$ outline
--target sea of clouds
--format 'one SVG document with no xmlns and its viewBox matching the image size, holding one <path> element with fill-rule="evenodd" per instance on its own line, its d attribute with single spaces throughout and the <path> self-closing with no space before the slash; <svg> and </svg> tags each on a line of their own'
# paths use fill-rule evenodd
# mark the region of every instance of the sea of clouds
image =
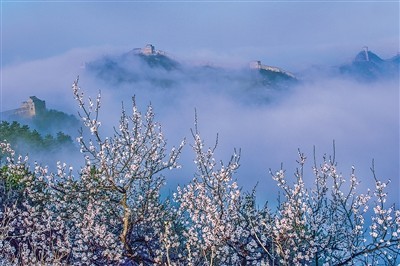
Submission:
<svg viewBox="0 0 400 266">
<path fill-rule="evenodd" d="M 193 177 L 195 169 L 190 143 L 193 143 L 190 129 L 194 127 L 195 111 L 197 115 L 199 130 L 207 146 L 213 147 L 218 133 L 217 160 L 228 161 L 235 148 L 241 151 L 241 166 L 235 176 L 245 192 L 257 185 L 257 195 L 260 201 L 277 199 L 277 189 L 268 171 L 279 170 L 282 164 L 288 175 L 292 177 L 297 167 L 296 163 L 298 148 L 307 155 L 306 182 L 312 184 L 313 149 L 319 164 L 324 154 L 333 155 L 335 141 L 335 157 L 340 171 L 348 180 L 353 164 L 361 182 L 360 193 L 373 186 L 373 178 L 370 168 L 374 159 L 377 177 L 391 182 L 389 189 L 392 201 L 399 203 L 399 79 L 387 80 L 365 83 L 342 77 L 315 72 L 297 85 L 285 90 L 255 92 L 242 90 L 240 79 L 208 77 L 207 70 L 196 75 L 199 79 L 186 78 L 185 72 L 172 72 L 150 69 L 143 65 L 135 65 L 138 74 L 146 76 L 139 82 L 112 83 L 100 79 L 85 68 L 85 64 L 108 54 L 118 54 L 124 51 L 108 47 L 87 49 L 76 49 L 55 57 L 5 66 L 2 70 L 1 110 L 5 111 L 19 107 L 20 103 L 33 95 L 45 100 L 48 108 L 55 109 L 77 115 L 77 105 L 73 98 L 71 84 L 79 76 L 79 83 L 86 96 L 95 97 L 101 90 L 102 104 L 100 115 L 102 135 L 112 135 L 113 126 L 117 126 L 122 102 L 127 110 L 131 107 L 131 98 L 134 94 L 140 110 L 145 111 L 148 104 L 152 105 L 170 147 L 178 145 L 185 137 L 188 143 L 184 149 L 181 158 L 182 169 L 166 173 L 168 189 L 174 190 L 177 184 L 185 184 Z M 174 80 L 175 84 L 167 88 L 159 88 L 148 80 L 151 70 L 153 75 Z M 230 72 L 241 75 L 249 70 L 243 66 L 239 66 Z M 61 154 L 59 158 L 67 163 L 76 163 L 76 159 Z M 189 65 L 182 65 L 187 71 L 191 71 Z"/>
</svg>

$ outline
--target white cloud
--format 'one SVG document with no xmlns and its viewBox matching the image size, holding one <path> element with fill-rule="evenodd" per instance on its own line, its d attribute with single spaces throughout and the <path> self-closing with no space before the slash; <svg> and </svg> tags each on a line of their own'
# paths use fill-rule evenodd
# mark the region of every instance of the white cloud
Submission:
<svg viewBox="0 0 400 266">
<path fill-rule="evenodd" d="M 224 94 L 224 90 L 238 90 L 241 84 L 224 79 L 195 82 L 180 74 L 173 76 L 178 82 L 176 87 L 160 90 L 146 82 L 125 85 L 119 88 L 107 84 L 94 78 L 80 68 L 81 64 L 103 54 L 106 48 L 89 50 L 75 50 L 57 57 L 7 67 L 3 71 L 2 106 L 5 110 L 15 108 L 30 95 L 35 95 L 46 100 L 48 105 L 72 113 L 76 112 L 70 86 L 77 75 L 81 75 L 80 84 L 87 95 L 95 96 L 98 90 L 102 89 L 103 99 L 101 117 L 105 132 L 112 133 L 112 126 L 116 126 L 122 100 L 129 107 L 131 95 L 135 94 L 140 108 L 144 110 L 149 101 L 153 104 L 157 119 L 161 122 L 170 145 L 178 145 L 184 136 L 190 141 L 190 129 L 193 125 L 195 107 L 198 113 L 200 131 L 211 147 L 214 143 L 216 133 L 220 134 L 218 157 L 227 162 L 234 147 L 242 149 L 242 165 L 237 175 L 239 182 L 247 190 L 258 182 L 258 193 L 261 199 L 275 199 L 277 194 L 273 182 L 268 173 L 269 168 L 278 169 L 282 161 L 289 174 L 295 171 L 297 148 L 305 152 L 309 159 L 308 167 L 312 166 L 312 151 L 315 144 L 318 160 L 325 153 L 332 153 L 332 141 L 336 140 L 336 157 L 343 174 L 350 174 L 351 165 L 355 165 L 363 183 L 362 187 L 371 186 L 372 176 L 369 170 L 372 159 L 375 159 L 378 176 L 384 179 L 393 179 L 389 191 L 398 198 L 399 176 L 399 100 L 398 81 L 380 82 L 364 84 L 342 79 L 317 79 L 282 93 L 270 103 L 262 105 L 258 104 L 248 105 L 235 98 L 241 94 Z M 184 167 L 182 171 L 174 171 L 170 180 L 171 184 L 187 182 L 192 176 L 194 168 L 191 162 L 193 156 L 188 145 L 184 151 L 182 160 Z M 159 72 L 160 76 L 172 77 L 168 73 Z"/>
</svg>

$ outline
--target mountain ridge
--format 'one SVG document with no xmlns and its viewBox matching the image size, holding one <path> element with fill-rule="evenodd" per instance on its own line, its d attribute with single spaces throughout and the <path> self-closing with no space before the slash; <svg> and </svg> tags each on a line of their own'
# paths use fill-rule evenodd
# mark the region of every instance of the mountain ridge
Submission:
<svg viewBox="0 0 400 266">
<path fill-rule="evenodd" d="M 348 77 L 352 77 L 360 81 L 375 81 L 386 78 L 393 78 L 399 76 L 399 70 L 400 58 L 399 54 L 391 58 L 387 59 L 383 59 L 376 54 L 368 50 L 368 47 L 364 47 L 362 51 L 360 51 L 350 63 L 342 64 L 338 69 L 341 74 Z"/>
<path fill-rule="evenodd" d="M 6 121 L 10 122 L 15 121 L 23 125 L 27 125 L 33 129 L 44 135 L 48 134 L 55 135 L 60 132 L 62 132 L 72 136 L 76 136 L 81 125 L 78 119 L 73 115 L 69 115 L 61 111 L 53 109 L 47 109 L 45 101 L 35 96 L 30 96 L 27 100 L 22 102 L 19 108 L 14 109 L 1 112 L 2 121 Z"/>
</svg>

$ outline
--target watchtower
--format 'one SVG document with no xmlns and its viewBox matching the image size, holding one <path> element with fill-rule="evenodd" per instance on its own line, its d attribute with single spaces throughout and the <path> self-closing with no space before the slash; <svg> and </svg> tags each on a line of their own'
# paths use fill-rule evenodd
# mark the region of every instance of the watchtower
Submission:
<svg viewBox="0 0 400 266">
<path fill-rule="evenodd" d="M 366 61 L 369 61 L 369 57 L 368 48 L 367 46 L 364 46 L 363 49 L 365 53 L 365 57 Z"/>
<path fill-rule="evenodd" d="M 149 44 L 148 44 L 142 49 L 142 53 L 146 55 L 151 55 L 155 53 L 155 49 L 153 45 Z"/>
</svg>

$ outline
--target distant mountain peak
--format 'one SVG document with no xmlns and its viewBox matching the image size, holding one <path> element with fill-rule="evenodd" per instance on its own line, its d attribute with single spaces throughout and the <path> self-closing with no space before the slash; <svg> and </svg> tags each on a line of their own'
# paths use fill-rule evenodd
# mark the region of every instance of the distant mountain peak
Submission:
<svg viewBox="0 0 400 266">
<path fill-rule="evenodd" d="M 146 44 L 143 48 L 135 48 L 131 51 L 135 54 L 148 56 L 155 55 L 166 55 L 166 53 L 165 52 L 160 50 L 156 50 L 154 45 L 150 44 Z"/>
<path fill-rule="evenodd" d="M 383 61 L 379 56 L 374 53 L 370 51 L 369 51 L 367 46 L 364 46 L 362 51 L 359 52 L 356 56 L 354 60 L 354 62 L 372 62 L 379 63 Z"/>
<path fill-rule="evenodd" d="M 67 133 L 69 135 L 76 135 L 80 126 L 80 122 L 75 116 L 67 114 L 63 112 L 52 109 L 47 109 L 45 101 L 35 96 L 31 96 L 25 101 L 23 101 L 19 108 L 1 112 L 2 117 L 2 121 L 7 121 L 9 122 L 16 121 L 21 124 L 26 125 L 45 135 L 48 134 L 52 135 L 61 132 Z"/>
<path fill-rule="evenodd" d="M 296 77 L 291 73 L 280 68 L 272 66 L 262 64 L 261 61 L 251 61 L 249 65 L 251 69 L 265 70 L 268 71 L 279 73 L 286 75 L 292 78 L 296 79 Z"/>
<path fill-rule="evenodd" d="M 359 80 L 370 81 L 377 80 L 381 78 L 387 78 L 398 77 L 400 60 L 398 55 L 390 59 L 383 59 L 374 53 L 368 50 L 368 47 L 364 46 L 362 51 L 357 54 L 352 62 L 343 65 L 339 67 L 339 71 L 343 74 L 351 76 Z"/>
<path fill-rule="evenodd" d="M 46 106 L 45 101 L 44 101 L 40 99 L 35 96 L 30 96 L 27 100 L 22 102 L 20 108 L 15 109 L 2 112 L 2 114 L 6 117 L 14 117 L 31 118 L 46 111 Z"/>
</svg>

